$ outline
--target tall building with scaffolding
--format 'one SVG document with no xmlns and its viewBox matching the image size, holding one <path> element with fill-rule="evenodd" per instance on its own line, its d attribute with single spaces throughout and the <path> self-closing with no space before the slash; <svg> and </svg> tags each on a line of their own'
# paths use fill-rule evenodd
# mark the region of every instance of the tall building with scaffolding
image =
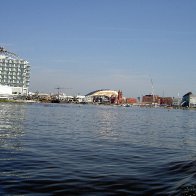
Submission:
<svg viewBox="0 0 196 196">
<path fill-rule="evenodd" d="M 30 76 L 30 67 L 29 62 L 23 59 L 22 59 L 17 55 L 13 53 L 8 51 L 2 47 L 0 47 L 0 87 L 5 89 L 6 87 L 11 89 L 11 94 L 14 95 L 27 95 L 28 93 L 29 82 Z"/>
</svg>

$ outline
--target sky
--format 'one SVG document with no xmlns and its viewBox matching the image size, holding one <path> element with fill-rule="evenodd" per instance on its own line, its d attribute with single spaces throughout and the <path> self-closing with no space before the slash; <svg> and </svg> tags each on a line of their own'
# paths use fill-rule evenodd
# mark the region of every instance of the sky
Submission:
<svg viewBox="0 0 196 196">
<path fill-rule="evenodd" d="M 46 92 L 49 93 L 56 92 L 57 88 L 61 88 L 61 92 L 71 95 L 79 94 L 84 95 L 94 90 L 103 89 L 122 90 L 124 96 L 129 97 L 137 97 L 153 93 L 162 96 L 170 96 L 174 97 L 181 96 L 190 91 L 196 93 L 196 0 L 74 0 L 0 0 L 1 9 L 0 14 L 0 45 L 13 52 L 29 62 L 31 66 L 30 91 Z"/>
</svg>

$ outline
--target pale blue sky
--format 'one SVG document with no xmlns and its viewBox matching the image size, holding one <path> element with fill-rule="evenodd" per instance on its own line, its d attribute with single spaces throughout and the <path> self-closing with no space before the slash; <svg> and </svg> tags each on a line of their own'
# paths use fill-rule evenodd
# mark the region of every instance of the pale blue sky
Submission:
<svg viewBox="0 0 196 196">
<path fill-rule="evenodd" d="M 1 9 L 0 14 L 0 45 L 5 47 L 9 50 L 16 53 L 21 57 L 28 60 L 31 65 L 31 72 L 30 91 L 51 92 L 55 92 L 55 87 L 59 87 L 66 88 L 62 91 L 68 94 L 85 94 L 98 89 L 112 89 L 116 90 L 121 89 L 126 97 L 136 97 L 151 93 L 151 78 L 154 84 L 155 94 L 167 96 L 177 96 L 179 92 L 181 96 L 188 91 L 196 92 L 196 0 L 32 0 L 0 0 Z"/>
</svg>

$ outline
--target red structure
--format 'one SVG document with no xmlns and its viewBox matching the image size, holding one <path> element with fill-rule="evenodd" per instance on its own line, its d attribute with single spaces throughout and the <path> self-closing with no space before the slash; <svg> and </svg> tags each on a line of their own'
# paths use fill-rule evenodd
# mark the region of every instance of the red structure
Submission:
<svg viewBox="0 0 196 196">
<path fill-rule="evenodd" d="M 127 98 L 126 101 L 127 104 L 132 104 L 137 103 L 137 99 L 135 98 Z"/>
<path fill-rule="evenodd" d="M 154 95 L 146 95 L 142 97 L 142 103 L 145 104 L 151 104 L 156 103 L 163 106 L 165 105 L 166 106 L 171 106 L 173 102 L 173 101 L 172 97 L 160 97 L 157 95 L 152 96 Z"/>
<path fill-rule="evenodd" d="M 171 106 L 172 106 L 173 101 L 172 97 L 160 97 L 160 105 Z"/>
<path fill-rule="evenodd" d="M 146 95 L 142 97 L 142 102 L 146 104 L 159 103 L 159 96 L 155 95 Z"/>
<path fill-rule="evenodd" d="M 116 100 L 116 97 L 115 96 L 111 96 L 110 101 L 111 104 L 115 104 Z"/>
<path fill-rule="evenodd" d="M 123 104 L 124 103 L 122 91 L 119 90 L 118 93 L 117 100 L 117 104 Z"/>
</svg>

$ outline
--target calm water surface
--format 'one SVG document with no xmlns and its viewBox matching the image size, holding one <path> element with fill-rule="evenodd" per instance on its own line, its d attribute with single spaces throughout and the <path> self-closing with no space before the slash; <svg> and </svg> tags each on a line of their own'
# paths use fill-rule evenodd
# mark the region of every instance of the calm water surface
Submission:
<svg viewBox="0 0 196 196">
<path fill-rule="evenodd" d="M 127 108 L 111 106 L 78 105 L 66 104 L 20 104 L 0 103 L 0 195 L 7 195 L 115 195 L 185 195 L 194 194 L 196 189 L 196 111 L 192 110 L 172 110 L 153 108 Z"/>
</svg>

